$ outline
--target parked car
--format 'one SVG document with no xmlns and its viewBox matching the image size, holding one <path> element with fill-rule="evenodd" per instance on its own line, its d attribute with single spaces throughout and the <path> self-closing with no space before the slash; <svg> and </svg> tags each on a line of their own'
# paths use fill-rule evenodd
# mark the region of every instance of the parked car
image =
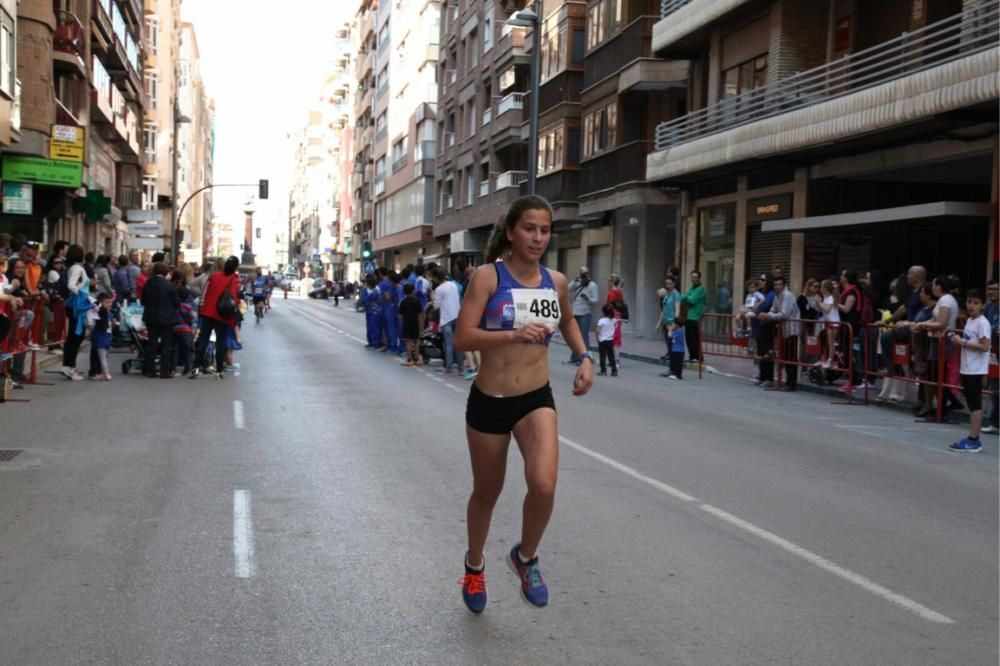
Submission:
<svg viewBox="0 0 1000 666">
<path fill-rule="evenodd" d="M 308 295 L 310 298 L 323 299 L 327 299 L 330 297 L 332 290 L 328 282 L 323 278 L 314 278 L 311 289 Z"/>
</svg>

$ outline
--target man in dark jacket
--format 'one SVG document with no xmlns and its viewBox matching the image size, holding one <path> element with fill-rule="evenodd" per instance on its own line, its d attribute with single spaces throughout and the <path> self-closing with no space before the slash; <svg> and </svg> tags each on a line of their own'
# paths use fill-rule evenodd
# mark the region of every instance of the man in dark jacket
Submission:
<svg viewBox="0 0 1000 666">
<path fill-rule="evenodd" d="M 155 377 L 155 356 L 158 348 L 161 361 L 160 378 L 173 378 L 173 372 L 169 371 L 173 350 L 173 328 L 179 321 L 180 300 L 176 288 L 166 278 L 169 271 L 168 266 L 162 262 L 156 262 L 152 269 L 152 275 L 143 287 L 141 301 L 144 308 L 143 319 L 147 326 L 148 336 L 147 348 L 144 357 L 144 376 Z"/>
</svg>

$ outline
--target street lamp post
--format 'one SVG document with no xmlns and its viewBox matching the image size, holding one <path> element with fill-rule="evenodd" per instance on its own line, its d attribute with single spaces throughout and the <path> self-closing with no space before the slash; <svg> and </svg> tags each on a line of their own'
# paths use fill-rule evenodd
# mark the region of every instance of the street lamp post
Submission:
<svg viewBox="0 0 1000 666">
<path fill-rule="evenodd" d="M 170 235 L 171 262 L 177 265 L 179 255 L 177 237 L 177 231 L 179 220 L 177 207 L 178 193 L 178 176 L 179 166 L 178 143 L 179 125 L 191 123 L 191 119 L 185 115 L 181 114 L 178 103 L 175 96 L 173 108 L 172 164 L 171 220 Z"/>
<path fill-rule="evenodd" d="M 530 82 L 528 169 L 528 176 L 527 185 L 528 194 L 532 195 L 536 194 L 536 186 L 538 151 L 539 95 L 540 71 L 540 41 L 541 25 L 538 13 L 539 1 L 535 0 L 531 7 L 515 12 L 506 22 L 509 27 L 532 27 L 532 42 L 530 72 Z"/>
</svg>

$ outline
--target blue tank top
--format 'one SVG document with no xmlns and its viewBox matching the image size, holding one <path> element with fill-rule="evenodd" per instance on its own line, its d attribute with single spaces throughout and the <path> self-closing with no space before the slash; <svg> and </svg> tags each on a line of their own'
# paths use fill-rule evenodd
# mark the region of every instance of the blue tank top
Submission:
<svg viewBox="0 0 1000 666">
<path fill-rule="evenodd" d="M 513 330 L 529 323 L 542 323 L 552 331 L 545 339 L 543 344 L 548 345 L 558 325 L 561 316 L 559 300 L 551 274 L 547 268 L 540 266 L 541 284 L 537 287 L 526 287 L 517 282 L 502 262 L 494 262 L 498 278 L 497 288 L 487 303 L 480 322 L 480 328 L 484 330 Z"/>
</svg>

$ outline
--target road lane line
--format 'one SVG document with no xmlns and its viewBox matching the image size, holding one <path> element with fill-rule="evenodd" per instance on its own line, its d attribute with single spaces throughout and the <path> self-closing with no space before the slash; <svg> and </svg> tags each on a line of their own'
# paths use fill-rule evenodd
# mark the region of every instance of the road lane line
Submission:
<svg viewBox="0 0 1000 666">
<path fill-rule="evenodd" d="M 567 446 L 591 458 L 684 502 L 696 504 L 699 509 L 744 531 L 768 542 L 777 547 L 873 594 L 929 622 L 943 624 L 951 624 L 955 621 L 917 602 L 880 585 L 871 580 L 751 523 L 700 500 L 674 487 L 647 476 L 630 467 L 579 444 L 563 436 L 559 436 L 560 441 Z"/>
<path fill-rule="evenodd" d="M 249 490 L 234 490 L 233 517 L 233 546 L 235 565 L 235 577 L 240 578 L 251 578 L 255 573 L 255 554 L 254 537 L 251 513 L 251 502 Z"/>
<path fill-rule="evenodd" d="M 235 400 L 233 403 L 233 418 L 236 429 L 244 429 L 245 425 L 244 414 L 244 406 L 242 400 Z"/>
</svg>

